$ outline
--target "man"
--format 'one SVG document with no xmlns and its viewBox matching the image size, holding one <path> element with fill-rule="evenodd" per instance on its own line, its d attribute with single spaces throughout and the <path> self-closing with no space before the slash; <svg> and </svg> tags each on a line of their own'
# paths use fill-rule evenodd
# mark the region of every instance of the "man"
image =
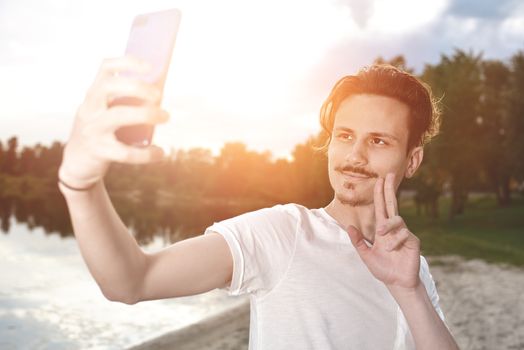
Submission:
<svg viewBox="0 0 524 350">
<path fill-rule="evenodd" d="M 249 213 L 214 224 L 201 236 L 182 241 L 154 254 L 144 253 L 130 235 L 113 208 L 102 181 L 110 161 L 144 163 L 162 159 L 161 150 L 153 145 L 141 150 L 116 142 L 114 131 L 124 125 L 143 123 L 155 124 L 167 121 L 168 115 L 158 107 L 160 92 L 151 86 L 115 73 L 126 71 L 145 72 L 149 67 L 140 61 L 126 57 L 104 62 L 93 85 L 79 109 L 59 173 L 60 188 L 66 199 L 80 249 L 90 271 L 108 299 L 132 304 L 138 301 L 190 295 L 224 287 L 232 296 L 249 292 L 251 300 L 250 349 L 458 349 L 445 324 L 438 303 L 438 296 L 426 262 L 420 255 L 420 241 L 411 233 L 398 213 L 395 193 L 402 179 L 413 175 L 423 159 L 423 145 L 438 130 L 438 116 L 428 89 L 413 76 L 389 66 L 373 66 L 338 82 L 321 109 L 321 123 L 328 136 L 326 146 L 330 181 L 335 193 L 333 201 L 326 208 L 310 209 L 295 204 L 279 205 Z M 119 106 L 107 108 L 112 96 L 135 96 L 147 102 L 143 107 Z"/>
</svg>

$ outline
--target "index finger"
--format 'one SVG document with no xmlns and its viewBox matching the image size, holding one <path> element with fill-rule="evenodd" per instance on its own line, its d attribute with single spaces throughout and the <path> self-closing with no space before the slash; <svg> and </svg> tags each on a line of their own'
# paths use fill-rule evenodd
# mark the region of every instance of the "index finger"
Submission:
<svg viewBox="0 0 524 350">
<path fill-rule="evenodd" d="M 377 223 L 381 222 L 386 220 L 387 216 L 385 205 L 384 192 L 384 179 L 379 177 L 375 182 L 374 193 L 375 218 Z"/>
<path fill-rule="evenodd" d="M 104 60 L 101 65 L 95 81 L 102 79 L 107 76 L 113 76 L 120 73 L 125 72 L 146 73 L 152 69 L 151 65 L 147 61 L 131 56 L 122 56 L 124 57 L 110 58 Z"/>
</svg>

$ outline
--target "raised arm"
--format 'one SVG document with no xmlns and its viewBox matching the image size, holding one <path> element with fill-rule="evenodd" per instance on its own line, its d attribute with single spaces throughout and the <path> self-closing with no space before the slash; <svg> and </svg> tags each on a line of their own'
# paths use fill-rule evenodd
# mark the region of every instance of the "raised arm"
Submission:
<svg viewBox="0 0 524 350">
<path fill-rule="evenodd" d="M 154 254 L 148 254 L 142 251 L 114 209 L 103 183 L 103 177 L 112 161 L 136 164 L 158 161 L 162 158 L 162 150 L 155 146 L 140 148 L 124 145 L 116 140 L 114 131 L 122 126 L 142 123 L 155 124 L 167 121 L 168 114 L 159 108 L 160 93 L 155 87 L 136 80 L 119 76 L 118 72 L 127 71 L 143 72 L 148 69 L 147 65 L 135 59 L 126 57 L 105 61 L 78 111 L 70 137 L 66 145 L 59 173 L 60 182 L 59 187 L 66 200 L 74 231 L 81 253 L 90 271 L 107 299 L 131 304 L 143 300 L 182 296 L 200 293 L 225 285 L 231 280 L 233 260 L 226 242 L 219 234 L 211 234 L 182 241 Z M 110 99 L 117 96 L 127 96 L 136 97 L 146 102 L 141 106 L 116 106 L 108 108 Z"/>
</svg>

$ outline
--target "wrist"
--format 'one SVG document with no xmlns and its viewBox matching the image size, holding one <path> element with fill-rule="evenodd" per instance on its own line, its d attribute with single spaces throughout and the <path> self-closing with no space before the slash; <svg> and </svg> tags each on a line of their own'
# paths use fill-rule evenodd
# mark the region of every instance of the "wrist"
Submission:
<svg viewBox="0 0 524 350">
<path fill-rule="evenodd" d="M 426 293 L 425 287 L 419 277 L 418 277 L 416 282 L 413 286 L 407 287 L 392 285 L 385 285 L 390 292 L 394 298 L 399 304 L 404 301 L 413 300 L 414 298 L 418 298 L 423 297 Z"/>
<path fill-rule="evenodd" d="M 90 190 L 95 187 L 98 183 L 100 181 L 97 181 L 93 183 L 88 185 L 84 185 L 83 187 L 79 187 L 71 185 L 66 182 L 59 177 L 58 178 L 58 183 L 60 188 L 64 188 L 70 191 L 79 192 L 86 192 Z"/>
<path fill-rule="evenodd" d="M 57 178 L 58 186 L 60 190 L 66 190 L 69 192 L 86 192 L 94 188 L 102 179 L 100 178 L 94 178 L 90 180 L 86 180 L 82 181 L 75 180 L 75 176 L 69 176 L 70 172 L 66 171 L 62 165 L 58 170 Z"/>
<path fill-rule="evenodd" d="M 102 178 L 89 183 L 85 182 L 81 184 L 76 181 L 70 181 L 67 176 L 63 176 L 60 170 L 58 175 L 57 180 L 58 187 L 60 191 L 65 197 L 78 196 L 82 196 L 91 193 L 92 191 L 98 184 L 103 182 Z"/>
<path fill-rule="evenodd" d="M 66 186 L 63 182 L 57 181 L 59 190 L 62 194 L 66 200 L 80 198 L 85 198 L 92 197 L 95 191 L 96 193 L 99 186 L 103 186 L 103 180 L 99 180 L 91 186 L 86 190 L 76 190 Z"/>
</svg>

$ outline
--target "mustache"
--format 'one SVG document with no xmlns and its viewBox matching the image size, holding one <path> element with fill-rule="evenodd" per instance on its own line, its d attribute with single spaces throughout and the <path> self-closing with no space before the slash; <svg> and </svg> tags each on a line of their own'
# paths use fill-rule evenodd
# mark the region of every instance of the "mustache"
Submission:
<svg viewBox="0 0 524 350">
<path fill-rule="evenodd" d="M 355 167 L 350 165 L 345 165 L 347 166 L 339 166 L 335 167 L 335 170 L 339 172 L 343 172 L 347 171 L 356 173 L 364 175 L 373 178 L 378 178 L 378 174 L 374 172 L 367 170 L 364 168 Z"/>
</svg>

